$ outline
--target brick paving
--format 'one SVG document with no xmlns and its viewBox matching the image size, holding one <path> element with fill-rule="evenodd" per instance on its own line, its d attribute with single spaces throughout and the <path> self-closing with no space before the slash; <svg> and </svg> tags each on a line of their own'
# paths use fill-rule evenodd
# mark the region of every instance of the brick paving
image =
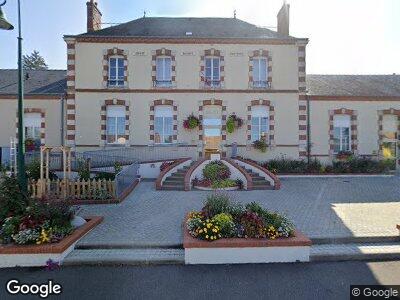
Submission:
<svg viewBox="0 0 400 300">
<path fill-rule="evenodd" d="M 296 227 L 312 238 L 327 238 L 374 237 L 380 236 L 387 237 L 399 235 L 395 225 L 400 222 L 400 177 L 350 177 L 346 178 L 282 178 L 282 190 L 237 191 L 229 192 L 233 200 L 243 203 L 255 201 L 265 207 L 288 215 L 294 222 Z M 199 210 L 209 192 L 197 191 L 188 192 L 178 191 L 155 191 L 153 182 L 142 182 L 122 204 L 82 206 L 82 215 L 105 215 L 104 221 L 78 243 L 80 247 L 125 247 L 129 248 L 146 247 L 179 247 L 182 243 L 182 220 L 186 213 L 192 210 Z"/>
</svg>

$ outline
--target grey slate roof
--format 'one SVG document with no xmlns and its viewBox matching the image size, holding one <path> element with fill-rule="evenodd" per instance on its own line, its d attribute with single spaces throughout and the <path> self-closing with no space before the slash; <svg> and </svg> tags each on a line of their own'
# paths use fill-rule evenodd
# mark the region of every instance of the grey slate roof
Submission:
<svg viewBox="0 0 400 300">
<path fill-rule="evenodd" d="M 289 38 L 281 35 L 276 32 L 269 29 L 260 27 L 235 18 L 192 18 L 184 17 L 180 18 L 158 17 L 141 18 L 125 23 L 93 32 L 82 34 L 78 36 L 118 37 L 145 37 L 149 38 L 153 37 L 172 38 L 245 38 L 268 39 L 287 39 Z M 190 36 L 186 35 L 186 32 L 192 32 Z M 288 37 L 291 39 L 294 37 Z"/>
<path fill-rule="evenodd" d="M 24 89 L 25 94 L 38 95 L 38 94 L 45 95 L 60 95 L 64 93 L 66 89 L 66 70 L 32 70 L 30 71 L 25 71 L 24 74 L 25 74 Z M 18 70 L 12 69 L 0 69 L 0 94 L 18 94 Z"/>
<path fill-rule="evenodd" d="M 307 75 L 306 80 L 308 90 L 308 94 L 313 95 L 346 96 L 389 96 L 400 97 L 400 75 Z"/>
</svg>

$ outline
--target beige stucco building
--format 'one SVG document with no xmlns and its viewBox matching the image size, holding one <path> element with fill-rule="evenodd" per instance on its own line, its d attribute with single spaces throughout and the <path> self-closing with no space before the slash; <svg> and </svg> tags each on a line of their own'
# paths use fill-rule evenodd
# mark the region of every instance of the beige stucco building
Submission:
<svg viewBox="0 0 400 300">
<path fill-rule="evenodd" d="M 40 130 L 26 128 L 26 135 L 32 135 L 43 144 L 55 145 L 66 144 L 79 151 L 119 147 L 132 149 L 139 159 L 168 157 L 203 156 L 216 152 L 229 156 L 234 152 L 246 157 L 262 161 L 283 156 L 299 160 L 314 155 L 322 160 L 330 160 L 339 152 L 352 152 L 359 155 L 378 157 L 392 157 L 396 155 L 400 113 L 400 75 L 364 76 L 306 75 L 306 50 L 308 39 L 289 36 L 289 6 L 285 4 L 278 13 L 278 27 L 277 32 L 233 18 L 143 18 L 101 30 L 101 15 L 96 3 L 90 0 L 87 4 L 88 12 L 87 34 L 63 36 L 67 46 L 67 71 L 32 71 L 27 82 L 25 107 L 27 124 L 34 128 L 40 125 Z M 8 86 L 17 76 L 10 70 L 0 70 L 0 147 L 7 147 L 16 130 L 16 87 Z M 199 120 L 199 125 L 192 129 L 185 128 L 185 120 L 192 115 Z M 267 144 L 267 152 L 261 152 L 253 147 L 257 140 Z M 234 118 L 243 120 L 232 124 Z"/>
</svg>

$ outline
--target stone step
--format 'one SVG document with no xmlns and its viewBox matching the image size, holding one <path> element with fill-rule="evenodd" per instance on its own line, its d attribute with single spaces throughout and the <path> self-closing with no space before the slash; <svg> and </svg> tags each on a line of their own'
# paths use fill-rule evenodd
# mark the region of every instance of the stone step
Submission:
<svg viewBox="0 0 400 300">
<path fill-rule="evenodd" d="M 269 186 L 270 185 L 269 182 L 268 182 L 264 180 L 265 181 L 253 181 L 253 185 L 260 186 L 265 185 Z"/>
<path fill-rule="evenodd" d="M 170 186 L 166 185 L 168 186 L 163 185 L 161 188 L 161 190 L 165 190 L 178 191 L 182 191 L 184 190 L 184 186 L 183 185 L 181 186 Z"/>
<path fill-rule="evenodd" d="M 75 250 L 68 255 L 64 260 L 63 265 L 137 265 L 160 264 L 184 264 L 184 249 L 172 249 L 154 248 L 152 249 L 99 249 Z"/>
<path fill-rule="evenodd" d="M 255 181 L 266 181 L 265 178 L 261 177 L 252 177 L 252 180 Z"/>
<path fill-rule="evenodd" d="M 169 181 L 177 181 L 181 182 L 181 181 L 183 182 L 184 181 L 184 177 L 179 177 L 171 176 L 166 178 L 164 182 Z"/>
<path fill-rule="evenodd" d="M 181 181 L 166 181 L 168 182 L 164 182 L 163 185 L 164 186 L 183 186 L 183 183 L 185 182 Z"/>
<path fill-rule="evenodd" d="M 310 261 L 336 261 L 359 260 L 392 260 L 400 259 L 400 245 L 397 243 L 362 243 L 358 244 L 329 244 L 315 245 L 311 246 Z"/>
</svg>

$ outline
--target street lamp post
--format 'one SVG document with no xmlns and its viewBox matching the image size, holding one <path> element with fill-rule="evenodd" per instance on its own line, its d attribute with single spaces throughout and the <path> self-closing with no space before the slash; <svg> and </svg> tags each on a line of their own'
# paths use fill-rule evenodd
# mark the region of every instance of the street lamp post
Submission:
<svg viewBox="0 0 400 300">
<path fill-rule="evenodd" d="M 23 90 L 23 77 L 22 54 L 22 44 L 21 23 L 21 19 L 20 0 L 16 3 L 18 4 L 18 140 L 17 163 L 17 176 L 20 187 L 23 191 L 27 191 L 27 181 L 25 169 L 25 160 L 24 153 L 25 155 L 24 138 L 24 123 L 23 119 L 24 115 Z M 6 20 L 4 15 L 1 9 L 1 5 L 2 6 L 6 4 L 6 0 L 0 5 L 0 29 L 11 30 L 15 28 Z"/>
</svg>

